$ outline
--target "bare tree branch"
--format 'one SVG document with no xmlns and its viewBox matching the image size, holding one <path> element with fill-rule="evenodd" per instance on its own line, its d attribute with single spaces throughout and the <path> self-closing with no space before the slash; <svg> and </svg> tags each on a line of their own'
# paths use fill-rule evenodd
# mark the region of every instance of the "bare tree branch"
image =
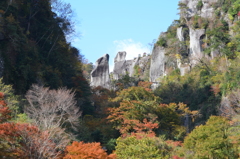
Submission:
<svg viewBox="0 0 240 159">
<path fill-rule="evenodd" d="M 62 127 L 60 128 L 65 128 L 66 125 L 71 125 L 73 129 L 77 127 L 79 117 L 81 116 L 81 113 L 76 105 L 76 100 L 74 99 L 75 93 L 71 90 L 69 90 L 65 88 L 61 88 L 57 90 L 49 90 L 49 88 L 45 88 L 41 86 L 33 85 L 31 89 L 27 92 L 26 96 L 28 103 L 29 101 L 29 106 L 25 108 L 25 112 L 29 115 L 30 118 L 34 120 L 35 124 L 41 128 L 41 129 L 46 130 L 53 128 Z"/>
</svg>

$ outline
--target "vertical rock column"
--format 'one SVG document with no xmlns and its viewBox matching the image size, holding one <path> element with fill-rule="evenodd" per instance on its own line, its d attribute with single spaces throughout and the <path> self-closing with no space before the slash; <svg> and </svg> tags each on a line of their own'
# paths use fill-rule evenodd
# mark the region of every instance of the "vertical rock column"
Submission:
<svg viewBox="0 0 240 159">
<path fill-rule="evenodd" d="M 190 71 L 190 65 L 187 63 L 183 63 L 183 65 L 181 59 L 177 59 L 177 65 L 180 71 L 181 76 L 183 76 Z M 183 27 L 179 27 L 181 28 L 177 28 L 177 36 L 180 42 L 183 42 L 185 40 L 184 37 L 183 31 Z M 185 54 L 188 54 L 188 52 L 187 48 L 184 48 L 185 52 Z M 182 45 L 181 47 L 183 47 Z"/>
<path fill-rule="evenodd" d="M 113 75 L 113 79 L 116 80 L 120 79 L 121 77 L 122 76 L 126 74 L 126 54 L 128 54 L 124 51 L 120 52 L 119 51 L 114 59 L 114 64 Z"/>
<path fill-rule="evenodd" d="M 106 54 L 100 58 L 96 61 L 96 66 L 91 73 L 91 86 L 98 87 L 96 86 L 101 86 L 107 88 L 109 88 L 109 56 L 110 55 Z"/>
<path fill-rule="evenodd" d="M 160 77 L 165 75 L 165 51 L 164 47 L 158 46 L 155 45 L 155 46 L 152 52 L 151 62 L 150 71 L 150 82 L 153 82 L 153 86 L 152 87 L 153 89 L 157 87 L 158 85 L 159 80 L 158 82 L 158 80 Z"/>
<path fill-rule="evenodd" d="M 196 65 L 198 62 L 198 60 L 204 57 L 204 52 L 203 54 L 200 42 L 200 37 L 205 34 L 205 29 L 197 29 L 195 30 L 191 28 L 189 28 L 190 32 L 189 34 L 190 36 L 190 53 L 191 63 L 192 65 Z"/>
</svg>

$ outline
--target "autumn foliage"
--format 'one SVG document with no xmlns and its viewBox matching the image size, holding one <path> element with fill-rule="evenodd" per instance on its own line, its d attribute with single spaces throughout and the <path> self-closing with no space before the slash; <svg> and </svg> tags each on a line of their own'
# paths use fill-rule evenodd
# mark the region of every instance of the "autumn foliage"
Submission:
<svg viewBox="0 0 240 159">
<path fill-rule="evenodd" d="M 117 156 L 113 154 L 109 155 L 106 152 L 100 145 L 100 143 L 87 143 L 73 141 L 72 145 L 66 147 L 67 155 L 63 158 L 66 159 L 115 159 L 116 157 Z"/>
<path fill-rule="evenodd" d="M 0 124 L 0 136 L 2 144 L 3 150 L 1 150 L 0 154 L 1 156 L 10 157 L 17 157 L 29 159 L 27 158 L 34 158 L 38 157 L 43 158 L 57 158 L 57 156 L 62 152 L 57 152 L 55 148 L 55 143 L 51 141 L 49 137 L 49 133 L 40 131 L 37 127 L 29 124 L 9 123 L 2 123 L 4 124 Z"/>
<path fill-rule="evenodd" d="M 151 86 L 152 84 L 152 82 L 140 81 L 139 80 L 138 86 L 141 87 L 145 88 L 146 91 L 152 92 Z"/>
<path fill-rule="evenodd" d="M 186 104 L 181 103 L 177 104 L 176 103 L 164 104 L 160 104 L 160 99 L 151 92 L 142 87 L 131 87 L 121 91 L 117 93 L 117 97 L 110 100 L 113 102 L 117 102 L 116 106 L 108 109 L 110 115 L 106 118 L 110 121 L 109 122 L 113 123 L 115 127 L 121 134 L 124 138 L 128 135 L 135 135 L 141 133 L 147 134 L 151 136 L 155 136 L 155 132 L 158 132 L 158 134 L 166 134 L 167 137 L 172 138 L 183 138 L 183 136 L 186 131 L 181 125 L 181 120 L 187 115 L 193 119 L 198 113 L 197 111 L 190 111 Z"/>
<path fill-rule="evenodd" d="M 9 108 L 3 99 L 4 95 L 1 91 L 0 94 L 0 123 L 1 123 L 5 122 L 11 118 L 10 114 L 11 112 Z"/>
<path fill-rule="evenodd" d="M 49 132 L 45 131 L 42 131 L 37 127 L 33 125 L 26 123 L 21 123 L 9 122 L 9 119 L 11 119 L 10 113 L 11 113 L 6 103 L 4 102 L 3 97 L 4 97 L 3 93 L 0 93 L 0 122 L 1 120 L 0 129 L 0 156 L 6 158 L 23 158 L 27 159 L 34 158 L 56 158 L 62 153 L 59 151 L 55 149 L 57 148 L 55 144 L 50 138 Z"/>
</svg>

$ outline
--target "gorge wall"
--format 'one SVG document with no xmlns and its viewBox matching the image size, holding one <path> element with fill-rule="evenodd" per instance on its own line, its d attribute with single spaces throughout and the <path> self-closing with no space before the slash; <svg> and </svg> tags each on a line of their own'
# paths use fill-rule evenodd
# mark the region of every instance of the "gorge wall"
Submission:
<svg viewBox="0 0 240 159">
<path fill-rule="evenodd" d="M 179 10 L 180 16 L 179 20 L 175 20 L 170 26 L 166 32 L 160 34 L 160 35 L 152 50 L 152 54 L 148 56 L 144 55 L 141 57 L 137 57 L 131 60 L 126 60 L 126 51 L 118 52 L 114 60 L 114 68 L 112 75 L 113 80 L 118 80 L 127 74 L 131 77 L 136 77 L 140 80 L 148 80 L 154 84 L 156 89 L 161 78 L 168 74 L 173 70 L 179 69 L 180 75 L 184 75 L 187 73 L 203 59 L 210 60 L 222 54 L 221 48 L 225 45 L 221 40 L 216 40 L 216 37 L 219 32 L 214 30 L 216 28 L 223 25 L 228 28 L 233 25 L 233 21 L 229 20 L 227 13 L 222 10 L 222 6 L 224 2 L 217 0 L 179 0 Z M 107 82 L 107 80 L 100 82 L 93 82 L 95 86 Z M 96 74 L 106 76 L 106 73 L 95 73 L 96 69 L 92 75 L 96 76 Z M 107 79 L 102 77 L 98 79 Z M 99 64 L 95 67 L 101 66 Z"/>
</svg>

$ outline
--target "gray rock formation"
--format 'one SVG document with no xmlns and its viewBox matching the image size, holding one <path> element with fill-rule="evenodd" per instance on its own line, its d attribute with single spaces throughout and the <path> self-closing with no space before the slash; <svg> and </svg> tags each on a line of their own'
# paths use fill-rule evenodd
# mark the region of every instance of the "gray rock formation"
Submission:
<svg viewBox="0 0 240 159">
<path fill-rule="evenodd" d="M 214 49 L 216 50 L 212 50 L 211 53 L 211 58 L 214 59 L 214 58 L 219 56 L 221 54 L 218 50 Z"/>
<path fill-rule="evenodd" d="M 150 56 L 140 57 L 135 58 L 132 60 L 126 60 L 126 55 L 128 54 L 124 51 L 122 52 L 118 52 L 114 60 L 113 78 L 114 80 L 118 80 L 119 79 L 123 76 L 127 74 L 131 77 L 133 77 L 135 74 L 135 67 L 138 66 L 141 70 L 141 72 L 142 76 L 145 72 L 147 68 L 148 61 L 150 60 Z"/>
<path fill-rule="evenodd" d="M 191 68 L 188 64 L 181 64 L 180 68 L 179 66 L 180 71 L 180 75 L 183 76 L 189 72 L 190 72 Z"/>
<path fill-rule="evenodd" d="M 127 67 L 129 74 L 130 77 L 133 77 L 135 73 L 135 71 L 134 67 L 137 65 L 138 65 L 140 58 L 141 57 L 137 57 L 137 58 L 132 59 L 134 60 L 128 60 L 126 61 Z"/>
<path fill-rule="evenodd" d="M 177 28 L 177 36 L 179 40 L 180 41 L 184 41 L 183 28 L 184 27 L 179 27 L 181 28 Z"/>
<path fill-rule="evenodd" d="M 114 59 L 114 62 L 118 62 L 125 61 L 127 53 L 124 51 L 120 52 L 119 51 Z"/>
<path fill-rule="evenodd" d="M 190 68 L 194 66 L 204 57 L 210 59 L 220 55 L 220 51 L 216 49 L 211 51 L 211 57 L 204 54 L 202 46 L 204 43 L 204 48 L 209 47 L 204 41 L 206 29 L 193 29 L 199 27 L 204 27 L 201 25 L 198 26 L 192 25 L 196 23 L 195 19 L 193 17 L 197 15 L 201 17 L 201 20 L 206 20 L 211 21 L 215 16 L 214 3 L 218 3 L 218 0 L 202 0 L 202 8 L 197 8 L 198 3 L 199 5 L 200 0 L 180 0 L 181 3 L 185 3 L 187 5 L 182 5 L 181 16 L 180 21 L 183 17 L 184 21 L 180 22 L 181 27 L 177 28 L 177 37 L 180 42 L 176 42 L 177 49 L 170 50 L 171 41 L 166 38 L 168 46 L 167 48 L 155 45 L 152 52 L 151 58 L 147 56 L 145 57 L 139 57 L 132 60 L 126 60 L 127 52 L 118 52 L 114 60 L 113 80 L 117 80 L 128 73 L 130 77 L 136 76 L 137 69 L 138 70 L 142 70 L 141 75 L 137 75 L 141 79 L 146 72 L 149 71 L 149 81 L 155 83 L 152 88 L 158 85 L 159 79 L 167 74 L 169 68 L 174 69 L 179 68 L 181 75 L 184 75 L 192 69 Z M 172 55 L 181 54 L 180 58 L 177 59 L 173 56 L 169 56 L 165 54 L 167 53 Z M 161 33 L 160 37 L 166 37 L 167 33 Z M 150 68 L 145 67 L 147 63 L 150 63 Z M 219 14 L 224 17 L 224 12 Z M 226 15 L 224 19 L 228 19 Z M 197 23 L 202 24 L 201 22 L 197 22 Z M 185 24 L 181 24 L 184 22 L 185 21 Z M 187 34 L 187 29 L 189 31 Z M 189 42 L 185 40 L 189 40 Z"/>
<path fill-rule="evenodd" d="M 146 56 L 142 57 L 139 57 L 132 61 L 132 67 L 130 69 L 130 76 L 132 77 L 134 76 L 142 80 L 149 80 L 149 76 L 150 66 L 151 59 L 150 56 Z"/>
<path fill-rule="evenodd" d="M 160 77 L 165 75 L 166 66 L 164 65 L 166 65 L 165 60 L 165 51 L 164 47 L 159 46 L 155 45 L 154 49 L 153 49 L 151 58 L 150 73 L 150 81 L 154 83 L 158 83 L 159 82 L 158 80 Z"/>
<path fill-rule="evenodd" d="M 197 64 L 199 59 L 200 59 L 204 56 L 204 52 L 203 54 L 202 49 L 200 41 L 201 35 L 202 37 L 205 33 L 205 29 L 197 29 L 195 30 L 191 28 L 189 28 L 190 32 L 189 31 L 190 41 L 190 56 L 191 64 L 193 65 Z"/>
<path fill-rule="evenodd" d="M 99 86 L 101 86 L 105 88 L 109 88 L 109 56 L 110 55 L 106 54 L 100 58 L 96 61 L 96 65 L 92 72 L 91 73 L 91 83 L 90 85 L 94 87 Z"/>
<path fill-rule="evenodd" d="M 188 8 L 187 11 L 184 16 L 188 18 L 195 16 L 193 15 L 198 15 L 204 18 L 208 18 L 213 16 L 214 12 L 214 9 L 212 4 L 217 2 L 219 0 L 202 0 L 203 5 L 200 11 L 199 9 L 198 11 L 197 6 L 197 5 L 199 1 L 200 0 L 183 0 L 179 1 L 186 4 Z"/>
<path fill-rule="evenodd" d="M 120 79 L 121 77 L 121 76 L 125 75 L 128 71 L 127 67 L 128 65 L 126 61 L 126 52 L 124 51 L 122 52 L 118 52 L 115 58 L 114 59 L 114 64 L 113 75 L 113 79 L 116 80 Z"/>
<path fill-rule="evenodd" d="M 177 61 L 177 65 L 180 71 L 181 76 L 183 76 L 190 71 L 190 65 L 185 63 L 183 65 L 182 62 L 179 58 Z M 183 31 L 183 27 L 179 27 L 181 28 L 177 28 L 177 36 L 180 42 L 184 41 Z M 186 54 L 188 54 L 188 52 L 187 52 L 188 50 L 186 50 Z"/>
</svg>

